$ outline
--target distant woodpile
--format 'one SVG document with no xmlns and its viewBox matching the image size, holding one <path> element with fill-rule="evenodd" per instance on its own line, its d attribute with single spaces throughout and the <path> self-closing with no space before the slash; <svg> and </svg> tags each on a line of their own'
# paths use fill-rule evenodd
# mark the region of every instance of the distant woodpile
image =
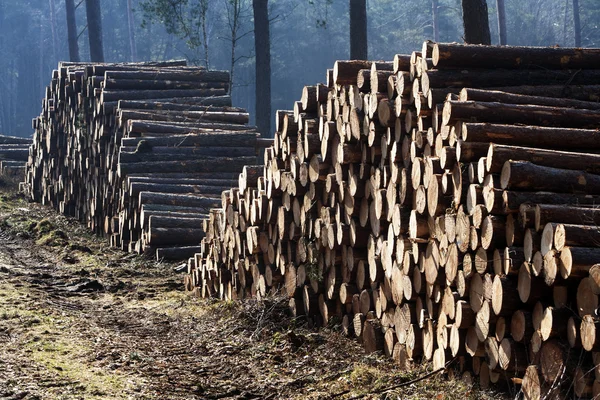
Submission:
<svg viewBox="0 0 600 400">
<path fill-rule="evenodd" d="M 203 236 L 201 219 L 208 215 L 209 209 L 218 205 L 221 191 L 232 185 L 244 164 L 255 163 L 258 140 L 255 128 L 248 126 L 248 113 L 243 109 L 232 107 L 229 92 L 229 73 L 186 66 L 185 60 L 159 63 L 109 64 L 63 63 L 54 71 L 51 83 L 47 88 L 41 115 L 33 120 L 34 137 L 29 156 L 25 188 L 31 199 L 53 206 L 62 213 L 73 216 L 86 223 L 93 231 L 109 236 L 111 245 L 138 252 L 158 251 L 160 257 L 185 258 L 200 250 L 198 245 Z"/>
<path fill-rule="evenodd" d="M 520 384 L 528 400 L 573 390 L 577 396 L 590 397 L 600 394 L 600 329 L 596 329 L 600 272 L 600 107 L 600 49 L 489 47 L 425 42 L 421 51 L 395 57 L 394 62 L 338 61 L 327 73 L 327 84 L 307 86 L 291 111 L 278 111 L 274 146 L 265 151 L 264 166 L 244 166 L 237 186 L 222 193 L 221 208 L 210 210 L 199 254 L 189 260 L 186 288 L 204 297 L 236 298 L 261 297 L 281 289 L 289 298 L 290 312 L 323 326 L 338 320 L 346 334 L 358 337 L 368 352 L 382 350 L 402 364 L 430 359 L 437 370 L 453 360 L 452 370 L 486 388 Z"/>
<path fill-rule="evenodd" d="M 24 180 L 26 163 L 28 158 L 29 150 L 28 150 L 31 140 L 26 138 L 0 135 L 0 176 L 16 180 L 18 182 Z"/>
</svg>

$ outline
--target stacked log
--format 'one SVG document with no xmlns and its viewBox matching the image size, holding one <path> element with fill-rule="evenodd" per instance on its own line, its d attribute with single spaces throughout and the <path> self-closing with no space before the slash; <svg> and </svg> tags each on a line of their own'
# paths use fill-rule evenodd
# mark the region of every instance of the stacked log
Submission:
<svg viewBox="0 0 600 400">
<path fill-rule="evenodd" d="M 256 146 L 260 145 L 255 127 L 248 126 L 248 112 L 232 106 L 229 91 L 229 71 L 211 71 L 198 67 L 188 67 L 185 62 L 173 61 L 161 63 L 99 64 L 75 63 L 60 63 L 46 92 L 41 115 L 33 120 L 34 138 L 30 149 L 26 187 L 31 198 L 54 207 L 61 212 L 83 220 L 96 233 L 107 235 L 112 245 L 140 253 L 156 250 L 162 258 L 186 258 L 198 251 L 198 245 L 204 234 L 200 222 L 210 208 L 218 205 L 221 191 L 231 185 L 243 165 L 256 162 Z"/>
<path fill-rule="evenodd" d="M 2 135 L 0 135 L 0 176 L 6 177 L 21 182 L 25 176 L 25 168 L 29 153 L 28 149 L 31 139 Z"/>
<path fill-rule="evenodd" d="M 482 388 L 519 383 L 529 399 L 573 389 L 578 396 L 596 396 L 600 389 L 600 376 L 587 373 L 600 357 L 600 339 L 595 328 L 600 288 L 600 221 L 597 206 L 600 201 L 600 102 L 599 49 L 489 47 L 425 42 L 422 49 L 409 55 L 397 55 L 392 62 L 338 61 L 327 73 L 327 83 L 306 87 L 293 109 L 277 112 L 274 146 L 265 150 L 264 168 L 245 167 L 236 186 L 222 193 L 220 208 L 211 209 L 204 223 L 205 236 L 200 243 L 201 251 L 189 260 L 185 287 L 199 296 L 232 299 L 263 296 L 281 291 L 289 298 L 290 312 L 319 327 L 338 322 L 346 334 L 359 338 L 368 352 L 380 350 L 404 365 L 430 359 L 437 370 L 454 361 L 455 368 L 468 382 L 477 379 Z"/>
</svg>

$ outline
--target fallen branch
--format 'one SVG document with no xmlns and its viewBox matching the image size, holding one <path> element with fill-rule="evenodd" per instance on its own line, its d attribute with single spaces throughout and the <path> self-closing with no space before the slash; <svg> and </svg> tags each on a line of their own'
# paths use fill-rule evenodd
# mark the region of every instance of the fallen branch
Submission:
<svg viewBox="0 0 600 400">
<path fill-rule="evenodd" d="M 444 367 L 439 368 L 424 375 L 416 378 L 409 381 L 400 383 L 393 386 L 372 391 L 368 394 L 379 394 L 384 393 L 403 387 L 409 386 L 420 381 L 427 379 L 432 376 L 433 376 L 446 369 L 454 360 L 454 359 L 447 363 Z M 339 397 L 349 393 L 351 391 L 346 389 L 346 391 L 335 394 L 330 397 L 331 399 Z M 367 395 L 360 395 L 348 398 L 347 400 L 357 400 L 365 397 Z"/>
</svg>

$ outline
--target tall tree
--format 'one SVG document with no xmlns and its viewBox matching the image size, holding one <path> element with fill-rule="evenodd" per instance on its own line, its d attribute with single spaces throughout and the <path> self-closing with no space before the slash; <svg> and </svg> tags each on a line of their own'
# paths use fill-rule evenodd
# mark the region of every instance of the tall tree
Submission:
<svg viewBox="0 0 600 400">
<path fill-rule="evenodd" d="M 433 37 L 434 41 L 438 42 L 439 40 L 439 0 L 432 0 L 432 17 Z"/>
<path fill-rule="evenodd" d="M 102 37 L 102 26 L 101 17 L 100 0 L 86 0 L 86 10 L 88 29 L 88 35 L 90 51 L 90 57 L 92 62 L 104 62 L 103 44 Z"/>
<path fill-rule="evenodd" d="M 263 137 L 269 137 L 271 133 L 270 125 L 271 119 L 271 77 L 270 54 L 270 38 L 268 8 L 268 0 L 253 0 L 254 26 L 255 47 L 256 61 L 256 88 L 255 92 L 256 100 L 256 124 L 260 132 Z"/>
<path fill-rule="evenodd" d="M 74 0 L 65 0 L 66 15 L 67 31 L 68 35 L 69 57 L 70 61 L 75 62 L 79 62 L 80 60 L 79 56 L 78 39 L 75 10 Z"/>
<path fill-rule="evenodd" d="M 500 45 L 506 45 L 507 43 L 506 17 L 505 14 L 505 4 L 504 0 L 496 0 L 497 8 L 498 29 L 499 35 L 499 41 Z"/>
<path fill-rule="evenodd" d="M 579 0 L 573 0 L 573 16 L 574 24 L 575 46 L 580 48 L 581 44 L 581 30 L 580 17 Z"/>
<path fill-rule="evenodd" d="M 491 45 L 491 37 L 488 16 L 488 9 L 486 0 L 462 0 L 464 35 L 464 41 L 469 44 L 480 44 Z"/>
<path fill-rule="evenodd" d="M 366 0 L 349 0 L 350 18 L 350 59 L 365 60 L 368 58 L 367 29 Z"/>
<path fill-rule="evenodd" d="M 235 66 L 238 60 L 236 53 L 238 42 L 241 38 L 239 32 L 241 27 L 243 14 L 243 0 L 226 0 L 225 4 L 226 6 L 226 14 L 230 36 L 228 39 L 231 43 L 230 75 L 230 86 L 233 91 L 233 85 L 235 73 Z"/>
<path fill-rule="evenodd" d="M 134 20 L 132 0 L 127 0 L 127 6 L 126 4 L 127 9 L 128 25 L 129 36 L 130 52 L 130 61 L 137 61 L 137 48 L 135 38 L 135 24 Z"/>
<path fill-rule="evenodd" d="M 51 29 L 52 35 L 52 41 L 53 61 L 59 60 L 58 59 L 58 52 L 57 35 L 56 28 L 55 5 L 55 1 L 53 0 L 49 0 L 50 18 Z"/>
<path fill-rule="evenodd" d="M 207 17 L 209 5 L 209 0 L 200 0 L 199 4 L 200 18 L 200 24 L 202 31 L 202 36 L 203 40 L 202 40 L 204 48 L 204 66 L 208 69 L 210 64 L 209 61 L 209 46 L 208 48 L 209 39 L 207 31 Z"/>
</svg>

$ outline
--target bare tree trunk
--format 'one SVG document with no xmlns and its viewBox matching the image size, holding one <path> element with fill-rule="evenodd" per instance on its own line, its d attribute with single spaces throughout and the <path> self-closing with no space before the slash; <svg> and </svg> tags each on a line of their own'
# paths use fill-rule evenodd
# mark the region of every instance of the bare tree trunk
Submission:
<svg viewBox="0 0 600 400">
<path fill-rule="evenodd" d="M 100 0 L 86 0 L 86 11 L 88 27 L 88 33 L 91 62 L 104 62 L 104 58 L 102 36 L 102 30 L 101 15 Z"/>
<path fill-rule="evenodd" d="M 350 58 L 354 60 L 364 60 L 368 59 L 367 27 L 366 0 L 350 0 L 349 6 L 350 10 Z"/>
<path fill-rule="evenodd" d="M 473 44 L 480 44 L 491 45 L 491 39 L 488 16 L 488 10 L 486 0 L 462 0 L 464 34 L 464 43 Z"/>
<path fill-rule="evenodd" d="M 209 0 L 201 0 L 201 20 L 203 40 L 204 52 L 205 59 L 204 62 L 206 68 L 209 69 L 209 51 L 208 44 L 207 23 L 207 19 L 206 21 L 208 10 L 209 4 Z"/>
<path fill-rule="evenodd" d="M 435 42 L 439 42 L 439 16 L 438 12 L 439 6 L 439 0 L 432 0 L 432 15 L 433 33 L 433 37 Z"/>
<path fill-rule="evenodd" d="M 496 0 L 497 6 L 498 29 L 499 35 L 499 41 L 500 45 L 507 45 L 506 17 L 505 12 L 505 4 L 504 0 Z"/>
<path fill-rule="evenodd" d="M 230 77 L 230 90 L 233 90 L 234 75 L 235 65 L 237 60 L 235 54 L 238 38 L 238 32 L 240 25 L 241 4 L 241 0 L 230 0 L 230 5 L 227 9 L 227 16 L 230 29 L 231 37 L 231 54 Z"/>
<path fill-rule="evenodd" d="M 58 50 L 57 37 L 56 28 L 55 5 L 55 1 L 53 0 L 49 0 L 50 16 L 50 21 L 52 36 L 53 61 L 56 62 L 58 59 Z"/>
<path fill-rule="evenodd" d="M 129 31 L 130 53 L 130 59 L 132 62 L 137 61 L 137 48 L 135 38 L 135 24 L 134 20 L 132 0 L 127 0 L 127 9 L 128 25 Z"/>
<path fill-rule="evenodd" d="M 564 15 L 563 34 L 563 46 L 567 46 L 567 33 L 568 19 L 568 15 L 570 0 L 565 0 Z"/>
<path fill-rule="evenodd" d="M 574 26 L 575 42 L 575 46 L 580 48 L 581 44 L 581 34 L 580 17 L 579 0 L 573 0 L 573 14 Z"/>
<path fill-rule="evenodd" d="M 254 22 L 256 65 L 256 124 L 262 137 L 270 137 L 271 131 L 270 127 L 271 115 L 271 77 L 270 54 L 270 36 L 269 29 L 268 0 L 253 0 Z"/>
<path fill-rule="evenodd" d="M 80 60 L 79 55 L 77 27 L 76 23 L 75 10 L 74 0 L 65 0 L 66 16 L 67 29 L 68 35 L 69 57 L 70 61 L 75 62 L 79 62 Z"/>
</svg>

